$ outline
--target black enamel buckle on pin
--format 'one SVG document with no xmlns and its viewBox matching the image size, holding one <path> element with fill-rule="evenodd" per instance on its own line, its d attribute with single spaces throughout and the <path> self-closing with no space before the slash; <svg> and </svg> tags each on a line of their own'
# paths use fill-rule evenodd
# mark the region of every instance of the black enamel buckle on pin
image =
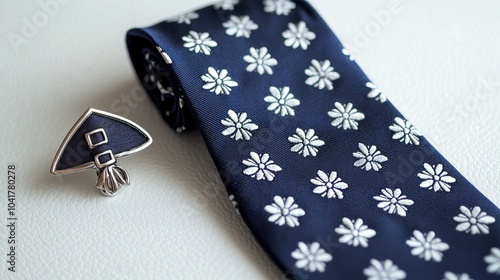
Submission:
<svg viewBox="0 0 500 280">
<path fill-rule="evenodd" d="M 92 108 L 89 108 L 77 121 L 68 133 L 59 148 L 51 165 L 50 173 L 54 175 L 62 175 L 74 173 L 86 170 L 92 168 L 96 170 L 98 178 L 96 186 L 105 196 L 113 196 L 124 185 L 129 185 L 130 181 L 129 176 L 126 170 L 116 164 L 118 158 L 130 155 L 144 149 L 152 143 L 152 138 L 145 130 L 135 123 L 120 116 Z"/>
</svg>

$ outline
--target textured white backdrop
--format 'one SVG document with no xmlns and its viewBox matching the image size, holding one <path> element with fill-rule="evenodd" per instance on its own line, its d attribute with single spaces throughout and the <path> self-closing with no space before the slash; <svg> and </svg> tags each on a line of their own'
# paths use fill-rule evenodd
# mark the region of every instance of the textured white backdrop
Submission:
<svg viewBox="0 0 500 280">
<path fill-rule="evenodd" d="M 0 279 L 279 279 L 283 276 L 257 245 L 232 207 L 199 135 L 195 132 L 178 135 L 169 129 L 139 87 L 128 58 L 124 41 L 125 32 L 132 27 L 145 26 L 208 3 L 204 0 L 86 1 L 67 0 L 48 13 L 39 4 L 56 0 L 5 2 L 0 12 L 0 127 L 0 225 L 7 222 L 6 169 L 8 164 L 16 164 L 18 190 L 17 273 L 7 272 L 7 231 L 5 225 L 0 227 Z M 493 0 L 474 1 L 446 0 L 439 1 L 375 0 L 311 0 L 341 40 L 352 49 L 359 64 L 388 97 L 461 172 L 496 204 L 500 206 L 500 151 L 498 147 L 500 112 L 500 16 L 500 2 Z M 93 186 L 96 174 L 89 172 L 58 178 L 48 174 L 51 161 L 66 132 L 87 107 L 116 111 L 142 125 L 155 138 L 152 146 L 134 157 L 119 161 L 131 173 L 132 185 L 113 198 L 102 197 Z M 13 34 L 25 38 L 12 43 Z M 35 21 L 40 27 L 28 26 Z"/>
</svg>

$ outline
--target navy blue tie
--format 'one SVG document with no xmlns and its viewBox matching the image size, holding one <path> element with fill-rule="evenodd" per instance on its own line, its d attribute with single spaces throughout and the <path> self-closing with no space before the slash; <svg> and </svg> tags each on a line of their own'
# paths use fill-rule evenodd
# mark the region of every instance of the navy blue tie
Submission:
<svg viewBox="0 0 500 280">
<path fill-rule="evenodd" d="M 410 122 L 394 108 L 384 95 L 361 70 L 316 11 L 306 1 L 274 0 L 254 1 L 223 0 L 216 4 L 146 28 L 129 30 L 127 43 L 132 61 L 139 78 L 166 121 L 179 132 L 197 126 L 226 186 L 229 196 L 261 245 L 289 278 L 304 279 L 497 279 L 500 274 L 500 211 L 437 152 Z"/>
</svg>

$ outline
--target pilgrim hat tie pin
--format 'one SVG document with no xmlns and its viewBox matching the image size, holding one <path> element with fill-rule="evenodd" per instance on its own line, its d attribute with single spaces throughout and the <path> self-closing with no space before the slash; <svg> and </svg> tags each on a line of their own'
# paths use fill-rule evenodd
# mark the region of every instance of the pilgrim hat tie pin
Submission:
<svg viewBox="0 0 500 280">
<path fill-rule="evenodd" d="M 93 168 L 96 169 L 98 178 L 96 186 L 105 196 L 113 196 L 124 185 L 130 185 L 129 175 L 124 169 L 116 165 L 116 160 L 121 157 L 127 156 L 144 149 L 152 143 L 152 138 L 145 130 L 135 123 L 120 116 L 92 108 L 89 108 L 79 119 L 67 134 L 58 150 L 52 163 L 50 173 L 54 175 L 64 175 L 78 172 Z"/>
</svg>

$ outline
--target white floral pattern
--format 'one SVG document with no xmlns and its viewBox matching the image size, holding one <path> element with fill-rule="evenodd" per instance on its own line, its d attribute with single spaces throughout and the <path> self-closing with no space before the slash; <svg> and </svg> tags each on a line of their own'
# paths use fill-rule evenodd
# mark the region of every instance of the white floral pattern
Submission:
<svg viewBox="0 0 500 280">
<path fill-rule="evenodd" d="M 155 74 L 149 73 L 144 76 L 144 82 L 153 85 L 157 88 L 160 93 L 160 98 L 163 103 L 168 98 L 166 97 L 170 97 L 174 96 L 174 93 L 172 87 L 167 87 L 165 88 L 162 83 L 158 80 Z"/>
<path fill-rule="evenodd" d="M 311 156 L 316 156 L 318 152 L 318 147 L 324 146 L 325 142 L 319 139 L 319 138 L 315 133 L 314 129 L 302 130 L 304 129 L 297 128 L 296 133 L 288 138 L 289 142 L 294 144 L 291 149 L 292 152 L 296 152 L 304 157 Z"/>
<path fill-rule="evenodd" d="M 407 206 L 410 206 L 414 204 L 413 200 L 407 198 L 407 196 L 403 195 L 401 189 L 398 188 L 393 191 L 393 190 L 389 188 L 381 189 L 381 195 L 376 196 L 372 197 L 378 202 L 377 207 L 382 209 L 390 214 L 396 214 L 405 217 L 408 210 Z"/>
<path fill-rule="evenodd" d="M 474 280 L 466 273 L 460 274 L 456 274 L 451 272 L 445 272 L 444 275 L 444 279 L 442 280 Z"/>
<path fill-rule="evenodd" d="M 371 266 L 363 270 L 364 275 L 368 277 L 367 280 L 400 280 L 406 278 L 406 273 L 402 270 L 390 260 L 389 259 L 381 261 L 374 259 L 370 259 Z"/>
<path fill-rule="evenodd" d="M 252 135 L 251 131 L 257 130 L 258 126 L 252 122 L 252 120 L 248 118 L 247 113 L 243 112 L 244 113 L 237 113 L 232 110 L 228 110 L 228 117 L 220 121 L 224 126 L 228 127 L 222 131 L 222 134 L 236 140 L 247 140 L 247 141 L 251 139 Z"/>
<path fill-rule="evenodd" d="M 300 105 L 300 101 L 294 97 L 294 95 L 290 92 L 290 88 L 286 86 L 282 88 L 278 88 L 273 86 L 271 86 L 269 90 L 271 95 L 265 97 L 263 101 L 270 103 L 267 109 L 270 111 L 274 111 L 275 114 L 283 116 L 289 115 L 294 117 L 295 113 L 293 107 Z"/>
<path fill-rule="evenodd" d="M 176 18 L 170 21 L 172 22 L 176 22 L 179 24 L 185 24 L 190 25 L 192 20 L 197 19 L 199 16 L 199 14 L 195 12 L 187 12 L 189 13 L 182 14 L 180 15 Z"/>
<path fill-rule="evenodd" d="M 344 105 L 338 102 L 334 103 L 335 108 L 328 112 L 328 114 L 333 120 L 331 123 L 332 126 L 339 128 L 343 128 L 344 130 L 351 129 L 358 130 L 358 122 L 364 119 L 365 115 L 354 108 L 352 103 L 348 103 Z"/>
<path fill-rule="evenodd" d="M 305 208 L 311 216 L 313 211 L 303 207 L 299 196 L 277 195 L 272 194 L 273 200 L 259 206 L 261 214 L 266 215 L 270 227 L 294 228 L 304 226 L 308 223 Z M 383 233 L 380 229 L 383 225 L 371 224 L 372 219 L 350 219 L 348 214 L 344 214 L 341 222 L 333 229 L 343 247 L 373 247 L 379 238 L 373 238 Z M 376 189 L 381 192 L 371 194 L 371 205 L 379 207 L 379 216 L 390 215 L 394 218 L 406 217 L 411 218 L 418 212 L 414 201 L 405 195 L 411 189 L 387 188 L 383 186 Z M 406 236 L 407 252 L 424 262 L 442 262 L 451 246 L 436 236 L 436 232 L 427 230 L 413 230 L 413 236 Z M 480 206 L 458 204 L 460 212 L 454 213 L 446 218 L 449 225 L 453 216 L 456 235 L 490 235 L 490 225 L 496 222 L 495 218 L 482 211 Z M 312 197 L 320 196 L 324 199 L 338 199 L 334 204 L 348 202 L 353 187 L 342 181 L 337 172 L 330 169 L 319 170 L 316 166 L 317 174 L 310 177 Z M 285 176 L 282 168 L 271 159 L 269 154 L 260 150 L 240 158 L 243 176 L 259 185 L 274 181 L 276 176 Z M 354 108 L 354 104 L 341 98 L 330 111 L 317 112 L 323 121 L 328 113 L 332 126 L 344 130 L 363 130 L 373 119 L 365 120 L 365 107 Z M 295 96 L 289 86 L 281 87 L 271 86 L 264 100 L 269 111 L 282 117 L 299 115 L 299 119 L 288 117 L 283 120 L 300 121 L 304 107 Z M 291 252 L 296 268 L 311 272 L 324 272 L 332 257 L 318 242 L 309 243 L 299 242 L 296 250 Z M 312 59 L 310 65 L 304 64 L 305 84 L 320 90 L 333 90 L 341 76 L 332 65 L 333 60 Z M 228 115 L 221 118 L 221 134 L 237 141 L 250 141 L 259 126 L 253 123 L 246 112 L 228 110 Z M 423 169 L 416 176 L 421 179 L 419 186 L 428 190 L 450 192 L 456 181 L 444 168 L 442 164 L 423 163 Z M 317 48 L 316 34 L 310 30 L 304 21 L 287 22 L 289 28 L 280 34 L 284 40 L 279 43 L 288 48 L 308 50 Z M 245 65 L 247 72 L 272 75 L 280 70 L 277 59 L 270 54 L 267 47 L 256 48 L 251 47 L 248 54 L 240 54 L 240 62 Z M 304 157 L 315 157 L 326 143 L 320 139 L 315 130 L 296 128 L 295 133 L 287 138 L 290 143 L 290 151 Z M 352 151 L 354 166 L 367 171 L 381 171 L 383 166 L 390 169 L 390 164 L 383 164 L 389 160 L 376 146 L 358 143 L 358 151 Z M 370 264 L 364 263 L 363 273 L 370 280 L 398 280 L 406 278 L 406 273 L 389 259 L 370 259 Z M 232 80 L 227 70 L 207 66 L 208 70 L 201 78 L 204 83 L 202 88 L 218 95 L 229 95 L 239 83 Z M 259 26 L 246 15 L 230 15 L 229 19 L 221 24 L 228 40 L 240 40 L 228 36 L 239 38 L 259 37 Z M 219 52 L 218 43 L 206 32 L 189 31 L 190 26 L 185 26 L 189 33 L 182 37 L 184 47 L 202 57 Z M 411 123 L 401 117 L 395 117 L 393 124 L 386 123 L 386 132 L 392 131 L 391 138 L 408 145 L 419 145 L 421 134 Z M 388 99 L 374 83 L 361 84 L 362 97 L 373 106 L 383 106 L 376 102 L 385 103 Z M 265 12 L 287 15 L 296 7 L 294 1 L 284 0 L 264 0 Z M 500 248 L 491 248 L 491 253 L 484 257 L 486 272 L 500 275 Z M 161 100 L 167 102 L 179 89 L 165 86 L 151 78 L 157 85 Z M 195 11 L 178 16 L 174 21 L 188 25 L 199 16 Z M 461 274 L 443 270 L 445 280 L 471 280 L 467 273 Z M 217 9 L 232 10 L 239 0 L 223 0 L 214 5 Z M 228 197 L 239 215 L 238 203 L 231 193 Z M 181 109 L 184 105 L 183 95 L 179 95 L 178 104 Z M 344 48 L 343 52 L 351 61 L 355 58 Z M 356 170 L 351 164 L 344 169 Z M 348 63 L 347 58 L 341 58 L 342 63 Z M 446 239 L 453 239 L 438 231 Z M 162 52 L 167 62 L 171 59 Z M 272 52 L 277 45 L 269 46 Z M 314 161 L 304 166 L 310 168 Z M 450 166 L 445 168 L 453 174 Z M 244 71 L 242 68 L 233 73 Z M 333 141 L 329 145 L 338 144 Z M 180 126 L 178 130 L 186 129 Z M 294 197 L 300 200 L 298 204 Z"/>
<path fill-rule="evenodd" d="M 484 261 L 487 263 L 487 272 L 493 274 L 500 275 L 500 249 L 495 247 L 494 247 L 489 251 L 492 252 L 488 255 L 484 257 Z"/>
<path fill-rule="evenodd" d="M 298 242 L 298 248 L 290 254 L 296 261 L 295 265 L 298 269 L 302 269 L 306 271 L 313 272 L 317 271 L 320 272 L 324 272 L 326 267 L 326 262 L 332 261 L 332 256 L 319 246 L 321 245 L 316 241 L 310 244 L 306 244 L 303 242 Z"/>
<path fill-rule="evenodd" d="M 272 67 L 278 64 L 277 60 L 271 57 L 266 46 L 259 49 L 252 48 L 250 50 L 250 55 L 245 55 L 243 59 L 250 64 L 245 68 L 249 72 L 257 71 L 261 76 L 265 73 L 271 75 L 273 74 Z"/>
<path fill-rule="evenodd" d="M 363 224 L 363 220 L 359 218 L 355 220 L 351 220 L 345 217 L 342 219 L 342 223 L 339 227 L 335 228 L 335 232 L 340 235 L 343 235 L 339 239 L 339 243 L 345 243 L 352 246 L 356 247 L 360 245 L 363 247 L 368 247 L 368 239 L 373 237 L 376 235 L 376 231 Z"/>
<path fill-rule="evenodd" d="M 386 96 L 382 93 L 382 92 L 377 86 L 370 82 L 366 83 L 366 87 L 367 87 L 372 90 L 367 94 L 368 98 L 372 98 L 381 103 L 385 103 L 387 100 Z"/>
<path fill-rule="evenodd" d="M 211 48 L 213 48 L 217 46 L 216 42 L 210 38 L 209 33 L 203 32 L 205 33 L 199 33 L 194 31 L 190 31 L 188 36 L 183 36 L 182 38 L 185 43 L 184 42 L 184 47 L 188 48 L 190 51 L 194 51 L 196 53 L 200 53 L 200 52 L 206 55 L 210 55 L 211 51 Z"/>
<path fill-rule="evenodd" d="M 409 122 L 398 117 L 396 117 L 395 120 L 395 124 L 391 125 L 389 129 L 394 132 L 392 139 L 396 139 L 401 141 L 399 142 L 403 142 L 406 144 L 410 144 L 419 145 L 419 140 L 418 136 L 421 136 L 420 132 Z"/>
<path fill-rule="evenodd" d="M 229 10 L 234 10 L 234 6 L 238 4 L 239 2 L 239 0 L 220 0 L 214 5 L 216 9 Z"/>
<path fill-rule="evenodd" d="M 469 233 L 473 235 L 478 234 L 489 234 L 489 229 L 488 224 L 491 224 L 495 222 L 495 218 L 491 216 L 487 215 L 487 213 L 481 211 L 481 207 L 476 206 L 470 209 L 462 205 L 460 208 L 461 213 L 453 218 L 454 220 L 459 223 L 456 227 L 456 230 L 462 232 Z"/>
<path fill-rule="evenodd" d="M 424 163 L 424 169 L 417 175 L 419 178 L 425 180 L 418 185 L 422 188 L 425 188 L 436 191 L 434 192 L 441 191 L 450 192 L 452 187 L 449 185 L 453 183 L 457 180 L 451 176 L 445 171 L 443 169 L 443 164 L 431 165 L 427 163 Z"/>
<path fill-rule="evenodd" d="M 382 155 L 375 145 L 367 146 L 362 143 L 358 143 L 358 147 L 359 151 L 353 153 L 353 156 L 359 160 L 354 161 L 354 166 L 359 167 L 367 171 L 373 170 L 378 172 L 382 167 L 381 163 L 385 162 L 389 159 L 386 156 Z"/>
<path fill-rule="evenodd" d="M 258 154 L 255 152 L 250 152 L 250 158 L 241 162 L 248 167 L 242 172 L 246 175 L 258 180 L 262 180 L 273 181 L 275 177 L 276 172 L 282 171 L 282 168 L 276 164 L 272 159 L 271 161 L 269 154 L 266 153 L 262 154 Z"/>
<path fill-rule="evenodd" d="M 351 51 L 345 48 L 343 48 L 342 51 L 343 54 L 348 57 L 350 61 L 354 61 L 355 59 L 354 53 L 353 55 L 351 52 Z"/>
<path fill-rule="evenodd" d="M 306 84 L 317 88 L 321 90 L 325 88 L 329 90 L 333 90 L 333 81 L 338 79 L 340 77 L 339 73 L 335 72 L 333 67 L 331 66 L 331 62 L 328 60 L 321 62 L 315 59 L 313 59 L 309 68 L 305 70 L 305 74 L 309 76 L 305 82 Z"/>
<path fill-rule="evenodd" d="M 184 95 L 180 95 L 178 99 L 179 108 L 182 108 L 180 109 L 184 108 Z"/>
<path fill-rule="evenodd" d="M 164 51 L 162 49 L 160 46 L 156 46 L 156 48 L 161 55 L 165 62 L 165 63 L 170 64 L 172 64 L 172 60 L 168 54 Z M 146 56 L 149 56 L 149 54 L 146 54 Z"/>
<path fill-rule="evenodd" d="M 264 11 L 266 12 L 275 13 L 278 15 L 288 15 L 292 9 L 293 10 L 296 6 L 296 4 L 290 0 L 264 0 Z"/>
<path fill-rule="evenodd" d="M 237 214 L 240 215 L 240 213 L 238 203 L 235 198 L 234 194 L 230 194 L 232 195 L 229 195 L 229 198 L 233 206 L 234 207 Z"/>
<path fill-rule="evenodd" d="M 430 261 L 441 262 L 443 256 L 442 252 L 447 250 L 451 247 L 440 239 L 436 237 L 435 232 L 431 231 L 427 233 L 423 233 L 418 230 L 413 230 L 413 237 L 406 241 L 406 244 L 411 247 L 412 247 L 411 254 L 420 258 L 422 258 L 426 261 Z"/>
<path fill-rule="evenodd" d="M 295 227 L 300 225 L 298 218 L 305 215 L 305 211 L 295 204 L 294 198 L 290 196 L 286 198 L 278 196 L 274 196 L 274 202 L 270 205 L 265 206 L 264 210 L 272 215 L 268 219 L 269 222 L 272 222 L 280 226 L 286 225 L 290 227 Z"/>
<path fill-rule="evenodd" d="M 204 89 L 210 90 L 210 92 L 214 92 L 218 95 L 222 93 L 223 94 L 229 95 L 232 87 L 238 86 L 237 82 L 232 80 L 228 75 L 227 69 L 217 70 L 212 67 L 208 67 L 208 73 L 204 74 L 201 78 L 205 83 L 203 86 Z"/>
<path fill-rule="evenodd" d="M 340 177 L 338 177 L 337 172 L 333 171 L 328 174 L 323 171 L 319 170 L 317 172 L 317 177 L 310 180 L 311 183 L 315 185 L 315 187 L 313 191 L 315 194 L 319 194 L 323 197 L 332 198 L 337 198 L 341 199 L 344 197 L 342 190 L 348 189 L 348 184 L 342 181 Z"/>
<path fill-rule="evenodd" d="M 174 96 L 173 88 L 169 87 L 164 88 L 158 80 L 157 82 L 157 87 L 159 90 L 161 94 L 160 98 L 164 103 L 168 96 Z"/>
<path fill-rule="evenodd" d="M 251 34 L 251 32 L 258 29 L 258 25 L 251 20 L 249 16 L 242 16 L 238 17 L 233 15 L 231 15 L 229 21 L 228 21 L 222 24 L 226 29 L 226 34 L 232 36 L 249 38 Z"/>
<path fill-rule="evenodd" d="M 282 35 L 285 39 L 284 44 L 288 47 L 292 47 L 294 50 L 300 46 L 303 50 L 307 50 L 308 46 L 310 45 L 310 41 L 314 40 L 316 37 L 315 33 L 309 30 L 306 25 L 305 22 L 301 21 L 296 25 L 292 23 L 288 23 L 288 30 L 284 31 Z"/>
</svg>

